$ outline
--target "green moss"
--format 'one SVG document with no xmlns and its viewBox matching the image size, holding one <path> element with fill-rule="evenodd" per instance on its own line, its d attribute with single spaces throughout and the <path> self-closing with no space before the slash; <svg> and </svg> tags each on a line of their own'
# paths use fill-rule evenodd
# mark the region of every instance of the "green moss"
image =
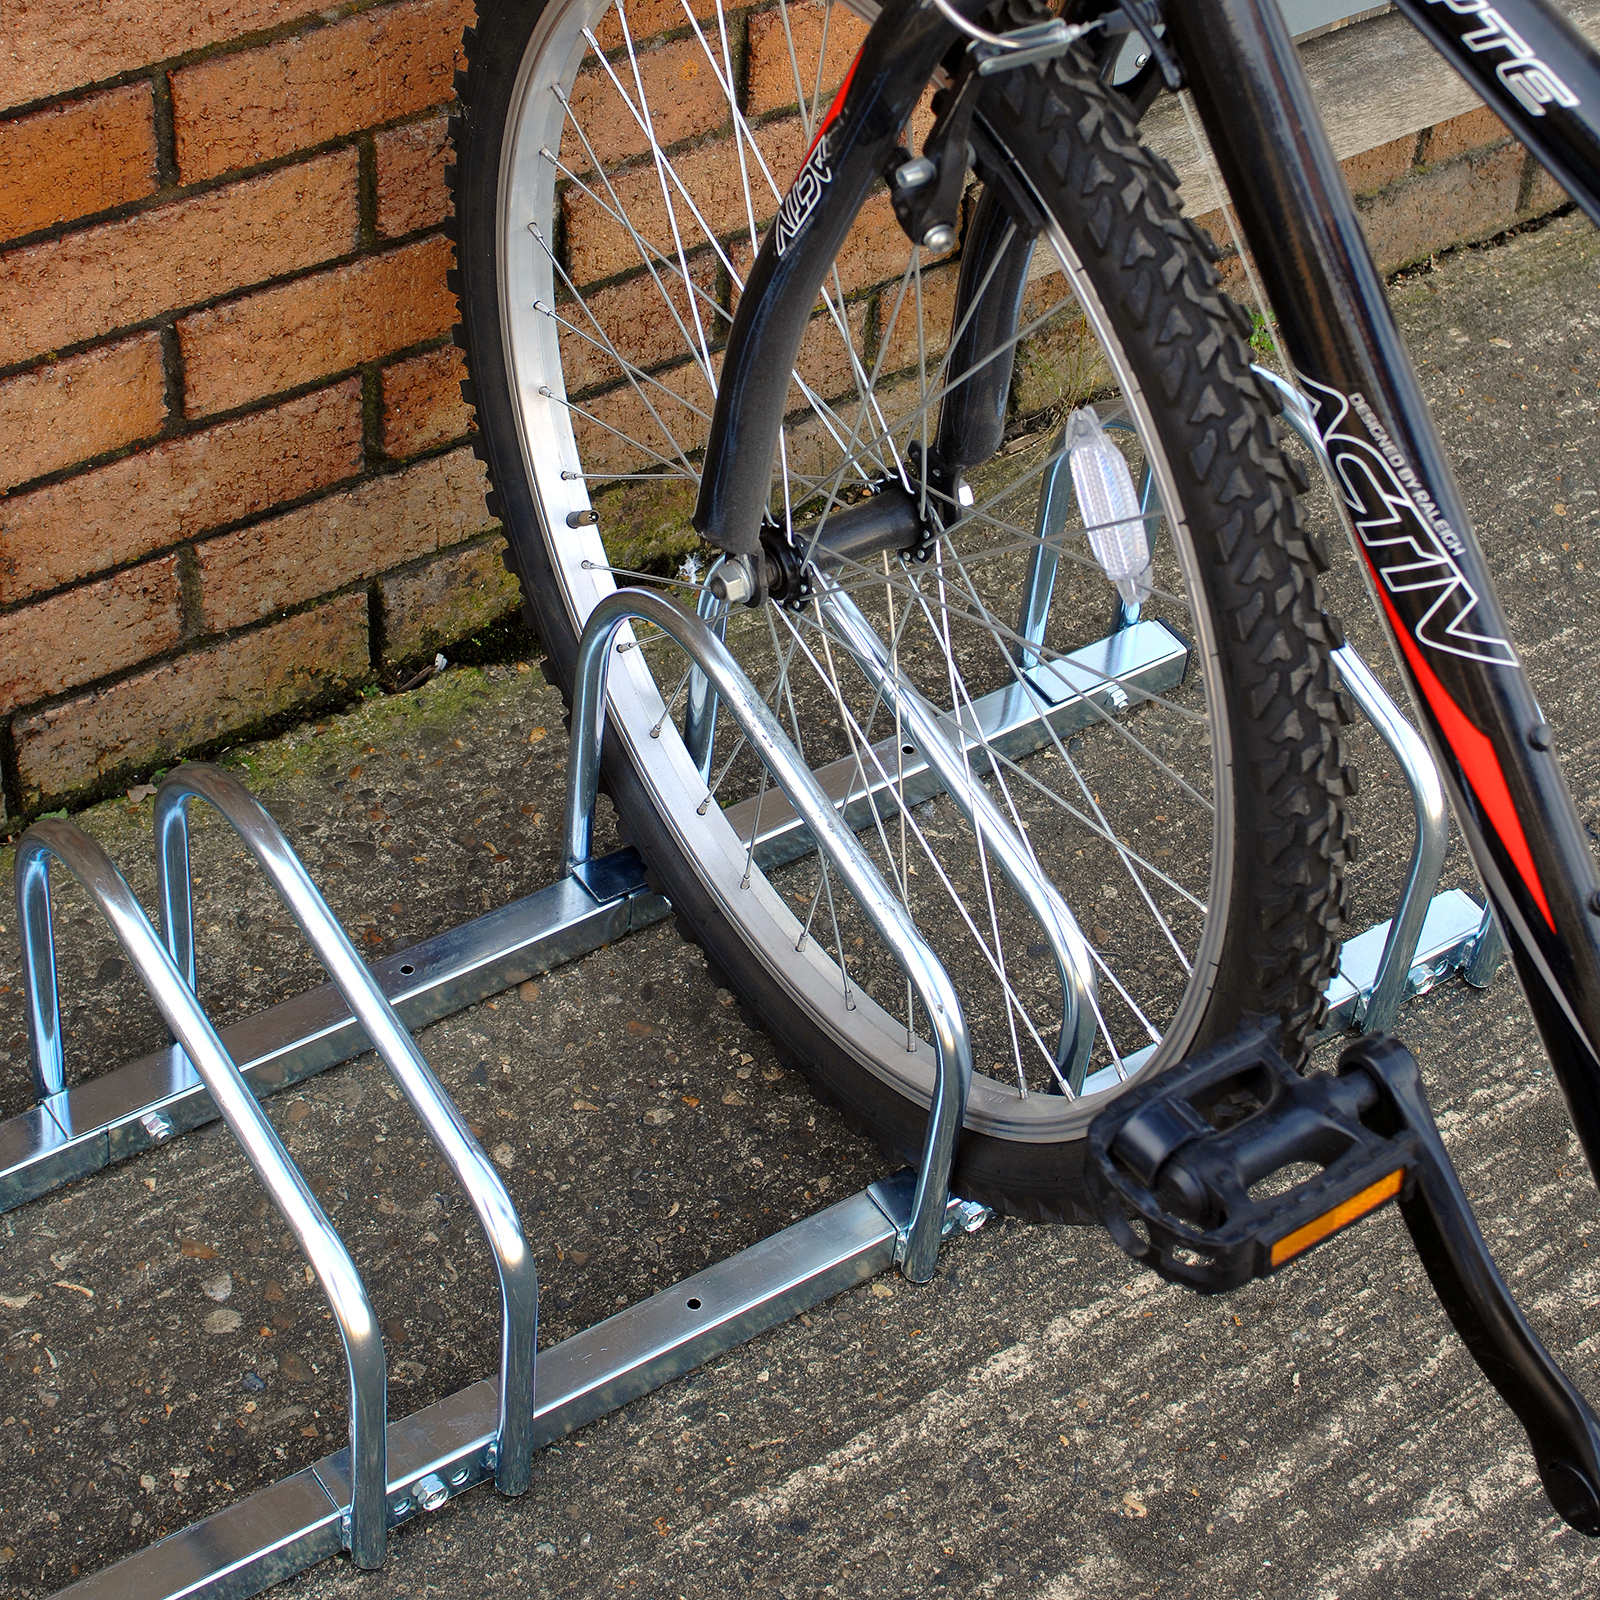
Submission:
<svg viewBox="0 0 1600 1600">
<path fill-rule="evenodd" d="M 213 758 L 218 766 L 235 771 L 257 795 L 278 794 L 327 779 L 330 760 L 342 770 L 357 763 L 372 745 L 382 750 L 441 744 L 464 722 L 545 681 L 537 669 L 455 667 L 406 694 L 361 701 L 347 711 L 300 725 L 277 737 L 234 747 Z M 82 808 L 72 817 L 118 860 L 150 854 L 153 798 L 132 803 L 124 795 Z M 0 882 L 10 882 L 14 871 L 15 848 L 0 846 Z M 198 829 L 213 825 L 208 808 L 202 808 L 193 821 Z M 149 779 L 157 782 L 167 769 L 158 769 Z"/>
<path fill-rule="evenodd" d="M 704 551 L 704 545 L 690 523 L 696 496 L 696 485 L 678 477 L 611 485 L 597 494 L 594 503 L 599 528 L 612 566 L 664 577 L 675 576 L 687 556 Z"/>
</svg>

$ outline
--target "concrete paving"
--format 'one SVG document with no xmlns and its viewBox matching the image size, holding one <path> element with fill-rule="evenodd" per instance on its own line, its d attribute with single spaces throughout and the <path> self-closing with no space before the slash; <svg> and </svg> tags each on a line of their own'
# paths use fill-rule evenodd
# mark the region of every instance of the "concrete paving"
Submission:
<svg viewBox="0 0 1600 1600">
<path fill-rule="evenodd" d="M 1132 1270 L 1100 1231 L 997 1223 L 950 1246 L 930 1287 L 884 1279 L 851 1292 L 540 1454 L 531 1493 L 515 1503 L 481 1490 L 397 1534 L 381 1574 L 332 1562 L 283 1587 L 301 1600 L 437 1595 L 729 1595 L 1368 1596 L 1600 1592 L 1596 1550 L 1549 1513 L 1522 1435 L 1444 1321 L 1391 1209 L 1270 1282 L 1206 1301 Z M 38 1597 L 317 1458 L 342 1437 L 342 1361 L 319 1295 L 226 1135 L 200 1132 L 0 1220 L 0 1596 Z M 425 1031 L 419 1042 L 504 1168 L 539 1254 L 549 1343 L 871 1181 L 884 1162 L 775 1062 L 691 949 L 664 924 Z M 1569 219 L 1488 249 L 1460 253 L 1395 286 L 1402 321 L 1488 547 L 1586 822 L 1600 832 L 1600 752 L 1595 635 L 1585 618 L 1600 558 L 1593 420 L 1600 399 L 1599 246 L 1587 223 Z M 542 885 L 553 873 L 565 753 L 560 702 L 525 664 L 461 672 L 239 755 L 246 777 L 284 824 L 347 927 L 380 954 Z M 1600 1208 L 1519 995 L 1505 974 L 1484 994 L 1450 984 L 1408 1009 L 1401 1031 L 1423 1063 L 1438 1117 L 1497 1256 L 1546 1340 L 1597 1398 Z M 493 1369 L 496 1321 L 492 1275 L 469 1218 L 370 1058 L 327 1073 L 269 1108 L 366 1272 L 390 1347 L 394 1413 L 412 1410 Z M 317 970 L 222 829 L 201 824 L 196 846 L 204 993 L 239 1016 L 315 982 Z M 110 941 L 67 891 L 60 899 L 71 1072 L 86 1075 L 158 1043 L 160 1031 Z M 1366 855 L 1357 875 L 1357 928 L 1388 914 L 1408 845 L 1406 794 L 1380 745 L 1358 729 Z M 14 943 L 0 947 L 0 1114 L 27 1102 Z M 148 800 L 100 807 L 86 819 L 149 899 Z M 1353 637 L 1389 673 L 1348 570 L 1334 584 Z M 1446 879 L 1472 882 L 1457 849 Z"/>
</svg>

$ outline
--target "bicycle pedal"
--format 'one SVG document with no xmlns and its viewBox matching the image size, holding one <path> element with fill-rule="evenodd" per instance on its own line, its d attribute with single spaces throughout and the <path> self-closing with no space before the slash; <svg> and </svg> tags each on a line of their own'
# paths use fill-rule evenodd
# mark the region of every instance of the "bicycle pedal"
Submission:
<svg viewBox="0 0 1600 1600">
<path fill-rule="evenodd" d="M 1300 1077 L 1261 1027 L 1253 1024 L 1216 1047 L 1121 1095 L 1089 1125 L 1087 1171 L 1090 1192 L 1105 1225 L 1125 1252 L 1167 1278 L 1205 1293 L 1219 1293 L 1269 1274 L 1395 1198 L 1429 1280 L 1463 1343 L 1525 1428 L 1543 1485 L 1555 1512 L 1585 1536 L 1600 1537 L 1600 1421 L 1532 1330 L 1491 1257 L 1430 1111 L 1416 1061 L 1399 1041 L 1379 1035 L 1362 1038 L 1342 1051 L 1336 1072 Z M 1307 1177 L 1293 1173 L 1297 1163 L 1317 1169 Z"/>
<path fill-rule="evenodd" d="M 1303 1078 L 1278 1052 L 1274 1039 L 1254 1023 L 1204 1053 L 1121 1095 L 1091 1123 L 1088 1136 L 1090 1190 L 1104 1224 L 1124 1252 L 1169 1279 L 1205 1293 L 1224 1293 L 1256 1277 L 1266 1276 L 1402 1193 L 1418 1162 L 1417 1140 L 1410 1128 L 1381 1132 L 1362 1121 L 1380 1102 L 1378 1086 L 1359 1066 Z"/>
</svg>

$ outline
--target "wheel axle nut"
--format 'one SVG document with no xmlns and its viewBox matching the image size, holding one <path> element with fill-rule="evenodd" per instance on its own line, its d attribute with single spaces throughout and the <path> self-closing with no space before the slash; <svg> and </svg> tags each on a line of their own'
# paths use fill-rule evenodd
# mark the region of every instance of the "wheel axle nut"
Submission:
<svg viewBox="0 0 1600 1600">
<path fill-rule="evenodd" d="M 923 246 L 930 251 L 940 253 L 950 250 L 955 246 L 957 236 L 954 227 L 947 223 L 939 223 L 930 227 L 923 236 Z"/>
<path fill-rule="evenodd" d="M 709 586 L 714 596 L 725 604 L 734 605 L 747 601 L 755 591 L 752 577 L 745 562 L 740 560 L 730 560 L 724 564 L 709 581 Z"/>
</svg>

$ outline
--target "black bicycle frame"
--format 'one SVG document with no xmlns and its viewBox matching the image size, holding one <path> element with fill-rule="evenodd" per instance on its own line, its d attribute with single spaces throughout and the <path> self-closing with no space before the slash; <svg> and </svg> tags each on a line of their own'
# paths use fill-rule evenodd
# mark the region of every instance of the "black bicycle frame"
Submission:
<svg viewBox="0 0 1600 1600">
<path fill-rule="evenodd" d="M 1600 1174 L 1600 885 L 1588 845 L 1438 437 L 1400 339 L 1350 197 L 1276 0 L 1170 0 L 1165 19 L 1278 321 L 1284 347 L 1313 406 L 1362 560 L 1476 865 L 1485 884 L 1592 1170 Z M 767 483 L 747 462 L 772 459 L 782 419 L 785 386 L 771 376 L 791 369 L 818 288 L 864 198 L 884 171 L 915 99 L 959 34 L 924 0 L 888 0 L 759 253 L 731 333 L 695 524 L 724 550 L 753 553 L 766 507 Z M 1540 0 L 1397 0 L 1402 9 L 1600 222 L 1600 56 Z"/>
</svg>

